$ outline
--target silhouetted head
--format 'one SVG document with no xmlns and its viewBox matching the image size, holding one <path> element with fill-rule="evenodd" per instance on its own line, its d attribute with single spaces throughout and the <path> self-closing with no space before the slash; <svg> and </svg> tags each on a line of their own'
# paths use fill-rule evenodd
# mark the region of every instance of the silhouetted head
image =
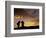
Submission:
<svg viewBox="0 0 46 38">
<path fill-rule="evenodd" d="M 21 22 L 19 21 L 18 21 L 19 23 Z"/>
<path fill-rule="evenodd" d="M 24 23 L 24 21 L 21 21 L 21 23 Z"/>
</svg>

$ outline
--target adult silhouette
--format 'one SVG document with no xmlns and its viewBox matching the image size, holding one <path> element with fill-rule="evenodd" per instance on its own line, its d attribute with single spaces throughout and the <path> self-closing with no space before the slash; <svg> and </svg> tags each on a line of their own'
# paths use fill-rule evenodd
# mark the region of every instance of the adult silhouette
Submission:
<svg viewBox="0 0 46 38">
<path fill-rule="evenodd" d="M 18 24 L 18 29 L 20 25 L 20 21 L 18 21 L 17 26 Z"/>
<path fill-rule="evenodd" d="M 22 29 L 24 26 L 24 21 L 21 21 L 22 25 Z"/>
</svg>

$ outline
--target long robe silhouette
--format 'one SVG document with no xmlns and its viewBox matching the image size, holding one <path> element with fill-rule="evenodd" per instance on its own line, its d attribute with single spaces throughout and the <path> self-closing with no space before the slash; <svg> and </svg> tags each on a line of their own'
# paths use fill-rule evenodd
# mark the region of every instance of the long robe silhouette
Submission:
<svg viewBox="0 0 46 38">
<path fill-rule="evenodd" d="M 18 29 L 20 25 L 20 21 L 18 21 L 17 26 L 18 24 Z"/>
</svg>

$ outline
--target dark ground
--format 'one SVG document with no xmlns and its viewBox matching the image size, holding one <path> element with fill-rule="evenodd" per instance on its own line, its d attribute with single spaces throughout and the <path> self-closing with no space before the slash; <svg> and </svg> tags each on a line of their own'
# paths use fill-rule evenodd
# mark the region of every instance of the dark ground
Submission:
<svg viewBox="0 0 46 38">
<path fill-rule="evenodd" d="M 26 29 L 39 29 L 39 26 L 31 26 L 29 27 L 24 27 L 14 28 L 14 30 Z"/>
</svg>

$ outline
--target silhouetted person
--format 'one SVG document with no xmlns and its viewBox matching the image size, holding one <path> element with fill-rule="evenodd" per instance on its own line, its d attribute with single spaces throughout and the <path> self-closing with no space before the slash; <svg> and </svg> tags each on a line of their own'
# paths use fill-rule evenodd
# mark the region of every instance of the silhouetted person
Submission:
<svg viewBox="0 0 46 38">
<path fill-rule="evenodd" d="M 24 26 L 24 21 L 21 21 L 22 25 L 22 29 Z"/>
<path fill-rule="evenodd" d="M 18 21 L 17 26 L 18 24 L 18 29 L 20 25 L 20 21 Z"/>
</svg>

